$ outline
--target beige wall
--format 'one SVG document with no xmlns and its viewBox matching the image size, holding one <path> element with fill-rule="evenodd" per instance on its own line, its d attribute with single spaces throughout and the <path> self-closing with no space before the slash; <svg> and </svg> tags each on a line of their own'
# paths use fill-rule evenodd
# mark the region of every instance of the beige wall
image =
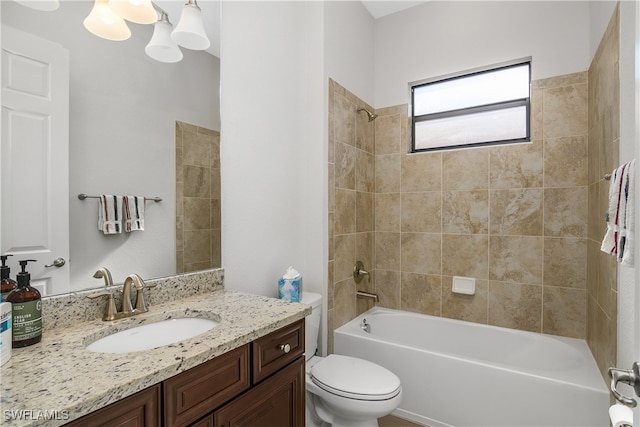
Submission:
<svg viewBox="0 0 640 427">
<path fill-rule="evenodd" d="M 176 260 L 178 273 L 189 272 L 221 266 L 220 175 L 220 132 L 177 121 L 176 126 Z"/>
<path fill-rule="evenodd" d="M 588 174 L 589 190 L 587 304 L 587 341 L 605 379 L 608 366 L 616 366 L 617 314 L 617 266 L 615 258 L 600 251 L 600 244 L 605 231 L 604 213 L 607 209 L 609 181 L 604 180 L 604 176 L 618 166 L 619 150 L 619 70 L 618 66 L 619 48 L 619 7 L 617 7 L 595 55 L 588 72 L 589 78 L 589 161 Z"/>
</svg>

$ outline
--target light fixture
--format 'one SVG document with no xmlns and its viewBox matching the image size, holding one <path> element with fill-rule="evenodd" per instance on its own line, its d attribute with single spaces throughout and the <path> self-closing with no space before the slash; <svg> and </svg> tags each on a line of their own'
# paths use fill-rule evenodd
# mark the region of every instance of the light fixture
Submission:
<svg viewBox="0 0 640 427">
<path fill-rule="evenodd" d="M 122 18 L 134 23 L 143 24 L 151 24 L 157 22 L 157 14 L 150 0 L 109 0 L 109 6 L 113 11 Z"/>
<path fill-rule="evenodd" d="M 93 34 L 105 39 L 116 41 L 126 40 L 131 36 L 131 32 L 123 19 L 112 11 L 108 4 L 108 0 L 95 0 L 94 6 L 89 15 L 85 18 L 84 23 L 85 28 Z"/>
<path fill-rule="evenodd" d="M 22 5 L 36 10 L 45 11 L 53 11 L 59 9 L 59 0 L 14 0 L 18 3 Z"/>
<path fill-rule="evenodd" d="M 163 10 L 160 14 L 160 19 L 156 21 L 152 38 L 146 46 L 145 51 L 149 57 L 158 61 L 166 63 L 173 63 L 178 62 L 183 58 L 183 54 L 177 44 L 171 39 L 171 33 L 173 26 L 169 21 L 166 13 Z"/>
<path fill-rule="evenodd" d="M 205 32 L 201 11 L 197 4 L 197 0 L 187 0 L 182 12 L 180 21 L 171 35 L 172 39 L 179 45 L 186 48 L 194 50 L 202 50 L 206 49 L 210 46 L 210 42 Z"/>
</svg>

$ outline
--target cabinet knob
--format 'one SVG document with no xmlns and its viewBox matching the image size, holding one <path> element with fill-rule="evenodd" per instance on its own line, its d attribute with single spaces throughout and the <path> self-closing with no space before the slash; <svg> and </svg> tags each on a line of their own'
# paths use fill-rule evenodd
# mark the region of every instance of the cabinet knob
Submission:
<svg viewBox="0 0 640 427">
<path fill-rule="evenodd" d="M 279 347 L 281 351 L 283 351 L 285 353 L 289 353 L 291 351 L 291 347 L 290 344 L 286 343 L 288 344 L 283 344 Z"/>
</svg>

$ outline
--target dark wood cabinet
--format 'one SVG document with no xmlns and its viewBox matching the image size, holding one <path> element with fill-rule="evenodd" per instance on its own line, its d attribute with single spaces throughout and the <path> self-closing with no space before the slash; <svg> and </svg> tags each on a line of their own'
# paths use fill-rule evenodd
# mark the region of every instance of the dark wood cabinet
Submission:
<svg viewBox="0 0 640 427">
<path fill-rule="evenodd" d="M 187 426 L 215 408 L 220 406 L 249 388 L 249 344 L 231 351 L 164 381 L 163 386 L 164 418 L 165 426 L 170 427 Z"/>
<path fill-rule="evenodd" d="M 260 338 L 168 379 L 158 384 L 67 424 L 72 427 L 262 427 L 268 426 L 289 427 L 305 427 L 305 395 L 304 318 Z"/>
<path fill-rule="evenodd" d="M 303 356 L 298 359 L 285 368 L 276 373 L 267 380 L 259 384 L 214 413 L 214 427 L 262 427 L 267 426 L 290 427 L 303 427 L 305 423 L 305 362 Z"/>
<path fill-rule="evenodd" d="M 161 425 L 160 406 L 160 384 L 153 386 L 80 418 L 65 425 L 71 427 L 157 427 Z"/>
</svg>

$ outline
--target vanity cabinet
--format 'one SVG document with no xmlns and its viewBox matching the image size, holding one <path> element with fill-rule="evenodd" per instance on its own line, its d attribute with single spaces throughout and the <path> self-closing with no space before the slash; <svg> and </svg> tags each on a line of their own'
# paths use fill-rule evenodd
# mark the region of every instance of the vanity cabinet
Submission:
<svg viewBox="0 0 640 427">
<path fill-rule="evenodd" d="M 188 427 L 260 427 L 268 426 L 289 427 L 305 427 L 305 391 L 304 318 L 276 331 L 179 374 L 143 391 L 121 400 L 68 424 L 73 427 L 85 426 Z"/>
</svg>

